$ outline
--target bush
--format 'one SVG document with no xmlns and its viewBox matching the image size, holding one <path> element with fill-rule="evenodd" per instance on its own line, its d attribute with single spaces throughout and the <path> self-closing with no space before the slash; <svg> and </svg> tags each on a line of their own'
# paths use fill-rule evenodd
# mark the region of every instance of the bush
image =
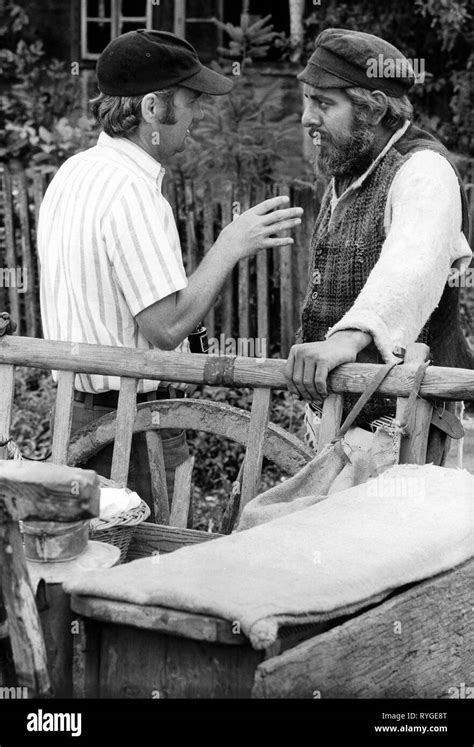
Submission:
<svg viewBox="0 0 474 747">
<path fill-rule="evenodd" d="M 16 367 L 15 372 L 15 394 L 12 418 L 11 436 L 22 452 L 23 456 L 38 459 L 43 459 L 48 455 L 51 445 L 50 414 L 55 401 L 56 389 L 50 373 L 42 370 L 26 367 Z"/>
<path fill-rule="evenodd" d="M 23 9 L 13 2 L 7 0 L 0 10 L 0 66 L 3 80 L 0 113 L 0 159 L 18 159 L 26 166 L 43 161 L 59 165 L 68 157 L 92 144 L 97 134 L 94 130 L 92 119 L 82 116 L 80 109 L 81 92 L 80 79 L 66 64 L 57 60 L 46 58 L 41 41 L 28 39 L 28 17 Z"/>
</svg>

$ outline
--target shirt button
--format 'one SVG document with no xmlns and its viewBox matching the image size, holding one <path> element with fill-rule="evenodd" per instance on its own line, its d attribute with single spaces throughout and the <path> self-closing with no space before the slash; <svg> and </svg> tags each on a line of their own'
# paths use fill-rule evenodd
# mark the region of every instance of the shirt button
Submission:
<svg viewBox="0 0 474 747">
<path fill-rule="evenodd" d="M 318 268 L 312 274 L 312 282 L 315 283 L 319 283 L 321 279 L 321 274 Z"/>
<path fill-rule="evenodd" d="M 318 292 L 314 291 L 311 295 L 312 300 L 316 300 L 318 296 Z"/>
</svg>

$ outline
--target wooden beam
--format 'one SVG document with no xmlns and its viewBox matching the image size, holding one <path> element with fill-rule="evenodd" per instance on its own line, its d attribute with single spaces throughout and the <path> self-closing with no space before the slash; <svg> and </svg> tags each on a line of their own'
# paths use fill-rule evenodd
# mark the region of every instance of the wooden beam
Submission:
<svg viewBox="0 0 474 747">
<path fill-rule="evenodd" d="M 97 474 L 93 471 L 39 462 L 28 462 L 15 460 L 0 462 L 0 523 L 2 518 L 2 510 L 9 521 L 29 520 L 71 522 L 92 518 L 99 515 L 99 504 L 100 492 Z"/>
<path fill-rule="evenodd" d="M 330 393 L 324 401 L 319 431 L 318 444 L 318 452 L 334 438 L 340 426 L 342 417 L 343 407 L 343 396 L 339 394 Z"/>
<path fill-rule="evenodd" d="M 14 392 L 14 366 L 7 364 L 0 366 L 0 438 L 7 440 L 10 436 L 11 421 Z M 6 447 L 0 447 L 0 459 L 7 459 Z"/>
<path fill-rule="evenodd" d="M 17 260 L 15 234 L 13 211 L 13 192 L 12 177 L 11 173 L 7 167 L 3 166 L 0 169 L 0 173 L 2 177 L 4 198 L 3 207 L 3 218 L 5 233 L 5 257 L 7 268 L 13 270 L 19 264 Z M 10 283 L 8 289 L 9 312 L 12 318 L 18 325 L 18 331 L 21 331 L 20 306 L 19 295 L 16 288 Z"/>
<path fill-rule="evenodd" d="M 174 491 L 170 517 L 170 526 L 183 527 L 187 527 L 189 513 L 191 500 L 192 482 L 192 474 L 195 458 L 191 456 L 176 468 L 175 472 Z"/>
<path fill-rule="evenodd" d="M 261 477 L 261 473 L 264 450 L 264 442 L 268 422 L 271 393 L 271 389 L 255 389 L 254 391 L 243 472 L 241 496 L 239 514 L 247 503 L 257 495 Z"/>
<path fill-rule="evenodd" d="M 71 606 L 73 610 L 81 615 L 97 621 L 110 622 L 116 625 L 130 625 L 136 628 L 142 628 L 196 640 L 224 643 L 228 645 L 241 645 L 249 640 L 241 633 L 234 633 L 232 629 L 232 622 L 215 617 L 170 609 L 153 605 L 140 605 L 87 596 L 72 595 L 71 600 Z"/>
<path fill-rule="evenodd" d="M 168 526 L 154 524 L 149 522 L 144 522 L 135 528 L 127 557 L 128 561 L 150 556 L 154 554 L 169 553 L 186 546 L 208 541 L 215 539 L 222 536 L 221 534 Z"/>
<path fill-rule="evenodd" d="M 37 608 L 26 565 L 18 523 L 10 521 L 0 522 L 0 578 L 4 604 L 7 614 L 9 634 L 18 685 L 29 689 L 29 697 L 51 694 L 51 687 L 47 667 L 47 657 Z"/>
<path fill-rule="evenodd" d="M 58 385 L 56 399 L 53 432 L 52 457 L 52 461 L 57 464 L 67 464 L 67 454 L 71 428 L 74 390 L 75 373 L 71 371 L 60 371 L 58 375 Z"/>
<path fill-rule="evenodd" d="M 150 470 L 151 487 L 153 502 L 151 517 L 152 521 L 158 524 L 169 524 L 170 515 L 169 500 L 166 478 L 166 471 L 163 452 L 162 439 L 159 430 L 154 431 L 148 431 L 145 436 Z M 159 423 L 160 413 L 154 413 Z"/>
<path fill-rule="evenodd" d="M 133 378 L 122 377 L 116 416 L 116 430 L 111 472 L 111 479 L 122 487 L 127 487 L 131 447 L 132 442 L 133 428 L 136 412 L 136 396 L 138 381 Z"/>
<path fill-rule="evenodd" d="M 446 698 L 450 696 L 450 688 L 474 682 L 474 630 L 471 617 L 474 576 L 474 559 L 467 563 L 416 585 L 385 602 L 340 624 L 335 619 L 333 628 L 260 665 L 257 669 L 253 697 L 262 698 Z"/>
<path fill-rule="evenodd" d="M 430 427 L 433 411 L 432 403 L 417 396 L 415 401 L 409 405 L 407 398 L 397 398 L 396 418 L 399 423 L 406 419 L 408 432 L 406 436 L 402 436 L 400 447 L 399 463 L 421 465 L 426 463 L 427 447 Z M 420 364 L 428 360 L 430 352 L 429 347 L 422 343 L 414 343 L 407 346 L 402 370 L 406 371 L 408 366 L 413 377 Z M 411 411 L 406 412 L 408 405 Z"/>
<path fill-rule="evenodd" d="M 8 336 L 0 339 L 0 363 L 6 363 L 46 369 L 77 371 L 80 360 L 80 373 L 94 373 L 109 376 L 121 376 L 222 386 L 287 388 L 284 373 L 286 360 L 241 357 L 187 354 L 154 350 L 144 351 L 127 348 L 55 341 L 23 337 Z M 420 392 L 421 396 L 428 398 L 455 400 L 474 399 L 474 387 L 472 370 L 433 366 L 427 370 Z M 378 364 L 349 363 L 338 367 L 329 375 L 329 384 L 332 391 L 338 393 L 362 393 L 378 369 Z M 378 390 L 381 396 L 405 397 L 409 395 L 413 378 L 400 370 L 402 366 L 397 366 L 391 371 Z"/>
</svg>

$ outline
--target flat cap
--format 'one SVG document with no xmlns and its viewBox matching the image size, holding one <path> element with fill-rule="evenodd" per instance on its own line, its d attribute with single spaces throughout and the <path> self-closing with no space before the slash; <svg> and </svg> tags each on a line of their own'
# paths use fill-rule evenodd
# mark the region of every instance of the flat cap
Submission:
<svg viewBox="0 0 474 747">
<path fill-rule="evenodd" d="M 180 85 L 206 94 L 217 95 L 228 93 L 234 84 L 226 77 L 202 65 L 193 46 L 180 37 L 167 32 L 142 29 L 119 35 L 105 47 L 98 60 L 96 70 L 99 89 L 102 93 L 117 96 L 128 96 L 141 95 L 176 85 Z"/>
<path fill-rule="evenodd" d="M 319 33 L 315 43 L 315 49 L 304 70 L 298 75 L 298 79 L 313 87 L 326 88 L 362 87 L 372 90 L 380 90 L 390 96 L 399 97 L 404 96 L 416 80 L 412 63 L 394 46 L 380 37 L 370 34 L 353 30 L 331 28 Z"/>
</svg>

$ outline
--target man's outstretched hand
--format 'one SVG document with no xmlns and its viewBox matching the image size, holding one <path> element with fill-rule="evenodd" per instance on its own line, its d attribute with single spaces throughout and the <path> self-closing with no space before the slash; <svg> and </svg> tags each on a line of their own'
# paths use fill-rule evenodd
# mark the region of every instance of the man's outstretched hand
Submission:
<svg viewBox="0 0 474 747">
<path fill-rule="evenodd" d="M 327 377 L 331 370 L 340 365 L 355 361 L 358 353 L 372 341 L 371 334 L 353 329 L 337 332 L 326 340 L 295 345 L 291 348 L 285 369 L 285 375 L 290 393 L 309 401 L 320 401 L 328 395 L 327 384 Z"/>
</svg>

